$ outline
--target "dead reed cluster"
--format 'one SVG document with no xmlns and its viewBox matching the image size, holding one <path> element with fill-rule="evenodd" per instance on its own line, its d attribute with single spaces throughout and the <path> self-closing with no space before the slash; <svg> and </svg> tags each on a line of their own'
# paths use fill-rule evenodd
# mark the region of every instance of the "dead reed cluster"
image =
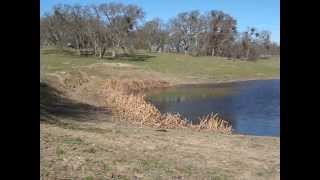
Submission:
<svg viewBox="0 0 320 180">
<path fill-rule="evenodd" d="M 188 128 L 200 130 L 208 130 L 225 133 L 231 133 L 232 129 L 231 124 L 227 121 L 221 118 L 216 114 L 210 114 L 206 116 L 200 118 L 200 125 L 194 125 L 190 123 L 178 113 L 174 114 L 170 113 L 161 114 L 161 112 L 153 105 L 145 100 L 145 95 L 141 94 L 133 93 L 145 89 L 159 87 L 166 87 L 170 85 L 165 82 L 150 80 L 108 80 L 105 87 L 106 103 L 110 106 L 112 106 L 116 113 L 120 118 L 125 119 L 133 123 L 147 126 L 151 127 L 162 128 Z"/>
<path fill-rule="evenodd" d="M 224 133 L 228 133 L 232 132 L 232 128 L 231 123 L 225 120 L 218 116 L 218 114 L 211 113 L 209 114 L 199 118 L 200 122 L 199 126 L 198 124 L 199 130 L 204 129 L 214 129 L 218 131 L 220 131 Z"/>
<path fill-rule="evenodd" d="M 89 76 L 85 73 L 80 71 L 74 70 L 63 74 L 63 80 L 62 85 L 63 83 L 64 88 L 71 89 L 75 89 L 84 84 L 89 82 Z"/>
<path fill-rule="evenodd" d="M 169 83 L 164 81 L 154 80 L 120 80 L 108 79 L 106 83 L 106 89 L 114 91 L 118 91 L 122 93 L 129 94 L 130 94 L 141 91 L 141 90 L 145 90 L 153 88 L 169 87 Z"/>
</svg>

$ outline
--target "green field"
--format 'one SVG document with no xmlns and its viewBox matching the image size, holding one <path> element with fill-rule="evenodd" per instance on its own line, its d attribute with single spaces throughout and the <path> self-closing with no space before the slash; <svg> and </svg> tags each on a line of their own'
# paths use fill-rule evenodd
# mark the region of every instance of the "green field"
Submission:
<svg viewBox="0 0 320 180">
<path fill-rule="evenodd" d="M 67 51 L 64 52 L 47 49 L 41 51 L 40 55 L 41 59 L 41 63 L 48 72 L 63 71 L 68 71 L 77 68 L 85 68 L 89 65 L 96 65 L 96 69 L 91 72 L 101 75 L 101 74 L 106 73 L 106 69 L 99 68 L 99 64 L 103 63 L 106 64 L 117 64 L 117 63 L 134 65 L 132 66 L 134 71 L 145 72 L 154 72 L 162 74 L 163 76 L 181 79 L 205 80 L 218 81 L 245 79 L 254 79 L 279 78 L 280 72 L 280 61 L 279 57 L 274 57 L 270 59 L 266 59 L 255 61 L 230 60 L 219 57 L 199 57 L 187 56 L 180 54 L 168 54 L 164 53 L 160 54 L 140 54 L 128 57 L 120 57 L 116 59 L 107 58 L 101 59 L 94 57 L 81 57 Z M 113 71 L 117 75 L 118 71 L 114 67 L 109 71 Z M 130 68 L 126 68 L 126 72 L 130 73 Z M 112 76 L 112 74 L 108 74 L 108 76 Z"/>
</svg>

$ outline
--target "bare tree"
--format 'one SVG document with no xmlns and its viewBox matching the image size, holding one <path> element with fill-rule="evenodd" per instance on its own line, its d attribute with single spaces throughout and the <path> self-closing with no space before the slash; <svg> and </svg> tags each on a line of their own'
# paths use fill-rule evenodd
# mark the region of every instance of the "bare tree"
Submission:
<svg viewBox="0 0 320 180">
<path fill-rule="evenodd" d="M 256 59 L 261 56 L 280 55 L 280 50 L 279 45 L 271 41 L 271 33 L 267 31 L 259 31 L 255 28 L 250 28 L 246 31 L 242 33 L 237 33 L 237 23 L 235 19 L 228 14 L 221 11 L 212 10 L 206 13 L 201 13 L 196 10 L 180 13 L 165 24 L 158 18 L 148 21 L 143 24 L 140 23 L 144 16 L 144 12 L 140 7 L 133 5 L 126 5 L 119 3 L 107 3 L 103 4 L 89 6 L 71 5 L 58 5 L 54 6 L 52 12 L 40 17 L 40 46 L 54 45 L 59 47 L 70 46 L 80 49 L 93 49 L 94 55 L 103 58 L 107 50 L 111 49 L 113 58 L 117 56 L 117 51 L 121 49 L 126 53 L 133 53 L 135 49 L 140 48 L 158 51 L 162 51 L 188 54 L 193 55 L 203 55 L 220 56 L 234 58 Z"/>
<path fill-rule="evenodd" d="M 207 42 L 208 48 L 206 49 L 211 49 L 211 54 L 212 56 L 217 55 L 221 55 L 226 51 L 227 51 L 226 47 L 234 40 L 234 36 L 236 32 L 236 21 L 234 18 L 227 14 L 221 11 L 210 11 L 207 15 L 207 17 L 209 31 L 207 35 L 208 44 Z"/>
<path fill-rule="evenodd" d="M 181 51 L 182 49 L 186 55 L 192 48 L 198 48 L 199 44 L 198 40 L 199 38 L 198 37 L 200 34 L 204 29 L 203 24 L 204 26 L 204 23 L 200 17 L 200 12 L 198 11 L 190 11 L 192 12 L 187 12 L 179 13 L 176 18 L 171 19 L 170 24 L 170 33 L 171 41 L 175 44 L 177 52 Z"/>
<path fill-rule="evenodd" d="M 102 21 L 105 25 L 108 32 L 106 35 L 108 39 L 111 43 L 113 48 L 112 52 L 112 56 L 115 57 L 116 55 L 116 50 L 120 48 L 125 49 L 129 40 L 129 36 L 130 32 L 134 30 L 138 20 L 140 20 L 144 17 L 144 13 L 140 7 L 133 5 L 125 5 L 118 3 L 108 3 L 99 5 L 98 10 L 99 15 Z"/>
<path fill-rule="evenodd" d="M 163 24 L 159 18 L 156 18 L 152 20 L 147 22 L 142 26 L 141 31 L 141 32 L 143 35 L 147 45 L 150 52 L 154 49 L 155 51 L 159 51 L 159 50 L 164 44 L 164 40 Z"/>
</svg>

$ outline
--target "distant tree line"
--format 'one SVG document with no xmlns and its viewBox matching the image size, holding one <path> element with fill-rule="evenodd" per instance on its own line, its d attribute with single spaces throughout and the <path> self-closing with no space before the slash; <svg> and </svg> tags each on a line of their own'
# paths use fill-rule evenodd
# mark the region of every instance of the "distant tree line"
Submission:
<svg viewBox="0 0 320 180">
<path fill-rule="evenodd" d="M 254 59 L 275 55 L 279 55 L 280 51 L 279 45 L 271 41 L 271 33 L 265 30 L 259 31 L 255 28 L 249 28 L 244 32 L 237 32 L 237 21 L 231 16 L 221 11 L 213 11 L 202 13 L 196 10 L 188 12 L 179 13 L 176 17 L 172 18 L 168 23 L 164 23 L 158 18 L 145 22 L 144 19 L 145 13 L 142 8 L 135 5 L 126 5 L 115 2 L 89 6 L 71 5 L 57 5 L 53 7 L 53 11 L 40 17 L 40 46 L 49 46 L 51 45 L 63 47 L 68 46 L 78 49 L 92 49 L 95 56 L 103 57 L 108 50 L 114 58 L 118 55 L 120 50 L 127 53 L 133 53 L 137 49 L 147 49 L 151 52 L 165 52 L 182 53 L 195 56 L 219 56 L 231 58 Z"/>
</svg>

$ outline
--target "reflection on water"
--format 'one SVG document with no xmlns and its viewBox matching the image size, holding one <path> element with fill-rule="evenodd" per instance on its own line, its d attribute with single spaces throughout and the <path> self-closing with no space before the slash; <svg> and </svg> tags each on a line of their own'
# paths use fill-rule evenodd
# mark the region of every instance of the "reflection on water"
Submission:
<svg viewBox="0 0 320 180">
<path fill-rule="evenodd" d="M 279 80 L 261 80 L 257 81 L 252 81 L 214 85 L 210 84 L 204 85 L 187 85 L 168 88 L 166 89 L 148 91 L 150 101 L 162 112 L 178 112 L 189 119 L 194 123 L 198 123 L 198 117 L 205 115 L 211 112 L 218 112 L 223 118 L 231 121 L 236 133 L 256 135 L 279 136 L 280 132 L 280 87 Z"/>
</svg>

